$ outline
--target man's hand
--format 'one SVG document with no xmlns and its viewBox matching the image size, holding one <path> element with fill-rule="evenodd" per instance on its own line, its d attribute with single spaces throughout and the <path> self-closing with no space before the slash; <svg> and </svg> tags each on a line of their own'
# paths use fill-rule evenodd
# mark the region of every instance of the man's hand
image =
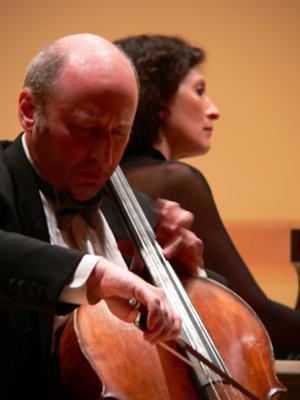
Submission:
<svg viewBox="0 0 300 400">
<path fill-rule="evenodd" d="M 203 257 L 203 242 L 189 229 L 193 222 L 194 218 L 192 213 L 181 208 L 178 203 L 162 199 L 156 201 L 157 211 L 160 221 L 156 229 L 156 237 L 163 249 L 163 253 L 166 258 L 171 261 L 174 266 L 183 271 L 194 274 L 197 273 L 198 268 L 202 268 L 204 264 Z M 119 248 L 122 253 L 132 257 L 133 259 L 131 270 L 138 273 L 143 269 L 143 264 L 133 245 L 130 241 L 124 241 L 118 243 Z"/>
<path fill-rule="evenodd" d="M 121 319 L 127 322 L 134 322 L 139 312 L 139 310 L 129 303 L 129 299 L 134 299 L 141 304 L 141 307 L 147 311 L 146 329 L 144 332 L 144 338 L 151 343 L 156 343 L 160 341 L 168 341 L 176 338 L 180 334 L 181 324 L 181 318 L 171 310 L 168 304 L 163 290 L 155 287 L 151 285 L 136 275 L 124 268 L 122 268 L 102 257 L 101 257 L 87 282 L 87 296 L 90 304 L 95 304 L 101 299 L 105 300 L 112 313 Z"/>
<path fill-rule="evenodd" d="M 159 199 L 156 203 L 158 212 L 160 217 L 160 223 L 156 230 L 156 236 L 163 249 L 163 252 L 166 258 L 173 261 L 183 270 L 192 273 L 196 273 L 198 267 L 203 267 L 204 263 L 203 258 L 203 243 L 193 232 L 189 230 L 193 222 L 194 217 L 193 217 L 192 213 L 181 208 L 178 203 L 167 200 Z"/>
</svg>

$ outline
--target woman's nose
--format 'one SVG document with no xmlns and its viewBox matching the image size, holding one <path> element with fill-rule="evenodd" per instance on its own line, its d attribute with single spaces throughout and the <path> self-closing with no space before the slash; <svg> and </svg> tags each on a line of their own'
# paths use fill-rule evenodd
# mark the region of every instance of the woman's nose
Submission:
<svg viewBox="0 0 300 400">
<path fill-rule="evenodd" d="M 211 98 L 207 98 L 208 103 L 207 112 L 206 110 L 207 115 L 210 119 L 215 120 L 220 118 L 220 112 L 216 105 L 209 99 Z"/>
</svg>

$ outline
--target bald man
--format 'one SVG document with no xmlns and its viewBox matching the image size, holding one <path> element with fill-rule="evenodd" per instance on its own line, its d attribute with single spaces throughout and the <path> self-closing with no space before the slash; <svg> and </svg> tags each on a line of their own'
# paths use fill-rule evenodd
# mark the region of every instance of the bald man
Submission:
<svg viewBox="0 0 300 400">
<path fill-rule="evenodd" d="M 169 307 L 162 290 L 154 287 L 127 270 L 111 230 L 99 207 L 103 197 L 101 190 L 119 162 L 128 141 L 138 100 L 138 88 L 135 72 L 129 60 L 112 44 L 99 36 L 88 34 L 79 34 L 64 37 L 49 45 L 34 57 L 29 67 L 19 99 L 19 118 L 24 131 L 5 151 L 5 162 L 12 178 L 17 213 L 19 218 L 17 232 L 60 246 L 73 249 L 71 255 L 59 258 L 54 262 L 52 257 L 40 257 L 40 262 L 28 267 L 25 258 L 23 267 L 13 268 L 6 273 L 5 301 L 16 307 L 13 317 L 9 317 L 5 327 L 12 348 L 10 361 L 2 357 L 8 391 L 7 398 L 12 399 L 22 397 L 39 398 L 58 398 L 58 393 L 52 394 L 59 382 L 48 386 L 53 376 L 51 364 L 51 352 L 55 351 L 53 339 L 60 321 L 59 315 L 64 315 L 77 305 L 87 303 L 94 304 L 104 299 L 116 316 L 128 322 L 133 322 L 137 316 L 137 311 L 129 300 L 133 298 L 144 305 L 148 313 L 144 338 L 152 343 L 175 338 L 180 332 L 181 320 Z M 161 214 L 163 218 L 159 231 L 166 256 L 193 270 L 202 264 L 202 242 L 187 229 L 192 221 L 191 214 L 180 209 L 177 204 L 161 203 Z M 0 207 L 2 197 L 0 188 Z"/>
</svg>

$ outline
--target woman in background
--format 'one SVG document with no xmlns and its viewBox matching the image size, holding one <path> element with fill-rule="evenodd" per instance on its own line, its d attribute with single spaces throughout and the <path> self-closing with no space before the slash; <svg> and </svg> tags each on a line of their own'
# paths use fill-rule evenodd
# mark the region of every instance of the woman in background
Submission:
<svg viewBox="0 0 300 400">
<path fill-rule="evenodd" d="M 140 83 L 140 98 L 130 141 L 121 165 L 133 188 L 146 193 L 155 199 L 164 198 L 178 202 L 181 206 L 194 214 L 195 220 L 192 229 L 204 241 L 204 258 L 206 267 L 224 276 L 229 283 L 229 287 L 243 298 L 257 313 L 264 323 L 271 337 L 277 358 L 292 357 L 291 353 L 300 353 L 300 312 L 278 303 L 268 298 L 257 284 L 232 242 L 221 220 L 209 186 L 203 174 L 189 165 L 178 161 L 180 158 L 206 154 L 210 148 L 214 121 L 219 118 L 219 111 L 206 94 L 206 84 L 200 68 L 205 58 L 204 50 L 192 46 L 181 38 L 157 35 L 140 35 L 120 39 L 115 42 L 131 59 L 136 68 Z"/>
</svg>

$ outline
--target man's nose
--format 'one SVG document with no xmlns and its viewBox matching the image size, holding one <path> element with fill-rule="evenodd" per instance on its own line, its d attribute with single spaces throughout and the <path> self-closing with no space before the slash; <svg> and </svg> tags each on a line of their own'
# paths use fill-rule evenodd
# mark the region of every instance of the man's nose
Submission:
<svg viewBox="0 0 300 400">
<path fill-rule="evenodd" d="M 91 157 L 99 162 L 104 166 L 108 166 L 112 164 L 113 154 L 113 143 L 110 135 L 108 135 L 102 140 L 98 140 L 93 143 L 91 149 Z"/>
</svg>

